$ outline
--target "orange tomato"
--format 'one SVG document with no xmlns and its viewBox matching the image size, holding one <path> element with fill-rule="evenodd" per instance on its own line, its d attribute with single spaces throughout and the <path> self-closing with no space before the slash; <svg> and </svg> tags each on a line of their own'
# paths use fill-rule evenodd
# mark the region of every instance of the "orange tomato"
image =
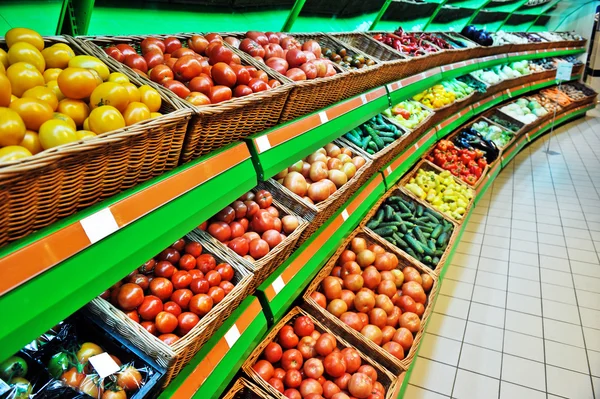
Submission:
<svg viewBox="0 0 600 399">
<path fill-rule="evenodd" d="M 89 129 L 86 129 L 98 134 L 104 133 L 122 128 L 126 126 L 123 116 L 117 109 L 111 106 L 101 106 L 92 110 L 89 116 Z"/>
<path fill-rule="evenodd" d="M 44 71 L 43 76 L 46 83 L 50 81 L 57 80 L 57 79 L 59 75 L 62 71 L 62 69 L 58 68 L 49 68 Z"/>
<path fill-rule="evenodd" d="M 40 51 L 44 49 L 44 41 L 41 35 L 35 31 L 30 29 L 24 28 L 13 28 L 6 32 L 5 37 L 6 42 L 8 47 L 12 47 L 15 43 L 20 42 L 26 42 L 34 46 L 38 50 Z"/>
<path fill-rule="evenodd" d="M 107 65 L 99 59 L 95 57 L 91 56 L 83 55 L 77 55 L 69 60 L 68 65 L 70 67 L 82 68 L 94 70 L 100 75 L 102 81 L 106 81 L 110 74 L 110 72 Z"/>
<path fill-rule="evenodd" d="M 6 51 L 4 49 L 0 48 L 0 63 L 2 63 L 6 70 L 8 68 L 10 64 L 8 60 L 8 55 Z"/>
<path fill-rule="evenodd" d="M 19 145 L 25 148 L 32 154 L 36 154 L 42 151 L 43 149 L 40 142 L 39 138 L 38 133 L 30 130 L 27 130 L 23 139 Z"/>
<path fill-rule="evenodd" d="M 34 98 L 42 101 L 48 103 L 54 112 L 57 108 L 58 104 L 58 100 L 56 96 L 53 91 L 49 88 L 45 86 L 37 86 L 28 90 L 23 94 L 22 98 Z"/>
<path fill-rule="evenodd" d="M 30 44 L 26 42 L 17 42 L 10 47 L 8 53 L 8 58 L 11 65 L 20 62 L 26 62 L 33 65 L 42 73 L 43 73 L 45 69 L 46 63 L 42 54 L 37 48 Z"/>
<path fill-rule="evenodd" d="M 77 129 L 77 125 L 76 124 L 72 118 L 62 113 L 58 112 L 54 112 L 53 117 L 53 119 L 55 119 L 63 121 L 67 123 L 75 130 Z M 85 121 L 84 124 L 85 126 Z"/>
<path fill-rule="evenodd" d="M 116 72 L 112 72 L 114 73 L 110 73 L 108 80 L 109 82 L 113 82 L 121 84 L 128 83 L 130 82 L 129 78 L 125 75 L 122 73 Z"/>
<path fill-rule="evenodd" d="M 149 108 L 150 112 L 158 112 L 161 106 L 162 101 L 158 92 L 153 88 L 148 85 L 143 85 L 139 87 L 140 97 L 140 101 L 146 105 Z"/>
<path fill-rule="evenodd" d="M 55 95 L 56 96 L 58 101 L 64 100 L 65 96 L 60 90 L 60 89 L 56 80 L 52 80 L 52 81 L 47 82 L 45 86 L 52 90 L 52 91 Z"/>
<path fill-rule="evenodd" d="M 43 77 L 39 70 L 37 70 L 35 66 L 25 62 L 18 62 L 13 64 L 7 69 L 6 74 L 11 84 L 13 94 L 18 97 L 21 97 L 24 92 L 29 89 L 36 86 L 43 86 L 45 82 Z"/>
<path fill-rule="evenodd" d="M 87 139 L 92 137 L 96 137 L 96 134 L 93 132 L 86 130 L 79 130 L 75 132 L 79 140 Z"/>
<path fill-rule="evenodd" d="M 5 146 L 18 145 L 24 138 L 26 129 L 25 124 L 19 114 L 10 108 L 0 107 L 0 146 Z"/>
<path fill-rule="evenodd" d="M 8 78 L 4 75 L 0 74 L 0 107 L 6 107 L 10 104 L 11 98 L 11 84 Z"/>
<path fill-rule="evenodd" d="M 90 97 L 90 106 L 92 110 L 103 105 L 110 105 L 116 108 L 121 112 L 124 112 L 129 102 L 129 94 L 126 88 L 119 84 L 114 82 L 107 82 L 101 84 L 95 88 Z"/>
<path fill-rule="evenodd" d="M 88 98 L 99 83 L 94 74 L 87 69 L 76 67 L 69 67 L 61 72 L 57 80 L 58 86 L 61 92 L 67 97 L 73 99 L 81 99 Z"/>
<path fill-rule="evenodd" d="M 37 131 L 43 123 L 53 118 L 53 111 L 49 104 L 43 101 L 33 98 L 20 98 L 10 103 L 9 108 L 18 113 L 25 124 L 27 129 Z"/>
<path fill-rule="evenodd" d="M 7 146 L 0 149 L 0 163 L 4 162 L 8 162 L 28 157 L 32 156 L 32 153 L 27 149 L 21 146 L 15 145 L 10 145 L 12 146 Z"/>
<path fill-rule="evenodd" d="M 39 135 L 40 143 L 43 149 L 47 149 L 77 141 L 76 131 L 66 122 L 56 119 L 52 119 L 47 121 L 39 128 Z"/>
<path fill-rule="evenodd" d="M 45 60 L 46 64 L 48 68 L 58 68 L 62 69 L 67 68 L 69 62 L 75 55 L 72 49 L 66 45 L 56 44 L 52 46 L 44 49 L 41 53 Z"/>
<path fill-rule="evenodd" d="M 126 89 L 127 89 L 129 96 L 129 102 L 139 102 L 140 100 L 140 92 L 139 90 L 134 84 L 130 83 L 125 83 L 121 85 Z"/>
<path fill-rule="evenodd" d="M 0 63 L 0 74 L 6 74 L 6 69 L 3 63 L 1 61 Z"/>
<path fill-rule="evenodd" d="M 75 122 L 76 126 L 82 126 L 84 121 L 90 114 L 90 110 L 88 106 L 84 101 L 80 100 L 73 100 L 67 98 L 59 102 L 57 110 L 61 113 L 66 115 L 72 119 Z"/>
<path fill-rule="evenodd" d="M 127 126 L 146 120 L 151 118 L 150 110 L 146 105 L 140 102 L 131 102 L 127 107 L 123 114 L 124 119 Z"/>
</svg>

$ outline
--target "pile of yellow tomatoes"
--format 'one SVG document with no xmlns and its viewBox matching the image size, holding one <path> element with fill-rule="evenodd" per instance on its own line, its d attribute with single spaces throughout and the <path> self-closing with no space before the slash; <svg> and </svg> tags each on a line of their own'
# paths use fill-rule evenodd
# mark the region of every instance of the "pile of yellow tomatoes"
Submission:
<svg viewBox="0 0 600 399">
<path fill-rule="evenodd" d="M 15 28 L 8 31 L 5 36 L 7 51 L 0 47 L 0 162 L 7 162 L 27 157 L 57 146 L 86 139 L 149 119 L 160 116 L 161 98 L 155 89 L 147 85 L 137 87 L 123 74 L 116 72 L 111 73 L 105 63 L 93 56 L 76 55 L 68 44 L 59 43 L 46 47 L 43 38 L 35 31 L 23 28 Z"/>
</svg>

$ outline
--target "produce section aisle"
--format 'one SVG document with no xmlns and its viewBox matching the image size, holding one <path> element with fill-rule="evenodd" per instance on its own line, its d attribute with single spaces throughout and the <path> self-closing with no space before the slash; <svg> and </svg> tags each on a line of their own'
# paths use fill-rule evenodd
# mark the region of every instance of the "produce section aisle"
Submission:
<svg viewBox="0 0 600 399">
<path fill-rule="evenodd" d="M 522 150 L 498 177 L 476 206 L 446 274 L 405 395 L 409 399 L 482 398 L 538 399 L 572 398 L 583 399 L 600 397 L 600 198 L 598 192 L 600 188 L 600 118 L 588 116 L 558 128 L 552 135 L 550 153 L 546 153 L 549 133 Z"/>
</svg>

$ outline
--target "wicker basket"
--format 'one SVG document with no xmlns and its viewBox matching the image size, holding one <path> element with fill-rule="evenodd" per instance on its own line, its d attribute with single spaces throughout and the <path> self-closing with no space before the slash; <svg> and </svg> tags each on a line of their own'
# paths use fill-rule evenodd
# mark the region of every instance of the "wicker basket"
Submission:
<svg viewBox="0 0 600 399">
<path fill-rule="evenodd" d="M 199 242 L 210 251 L 215 253 L 226 254 L 230 258 L 236 259 L 237 263 L 242 265 L 248 270 L 253 273 L 255 277 L 250 287 L 252 291 L 259 285 L 278 267 L 286 260 L 293 251 L 298 240 L 309 224 L 305 219 L 305 214 L 294 212 L 284 205 L 286 201 L 282 199 L 279 193 L 265 183 L 258 183 L 259 185 L 251 191 L 255 192 L 261 189 L 266 189 L 273 194 L 273 206 L 278 209 L 281 215 L 293 215 L 297 217 L 300 225 L 278 245 L 265 256 L 255 261 L 251 261 L 240 256 L 224 244 L 219 241 L 208 233 L 199 229 L 194 230 L 188 235 Z"/>
<path fill-rule="evenodd" d="M 162 366 L 168 368 L 163 383 L 163 389 L 171 381 L 213 335 L 222 324 L 247 296 L 252 294 L 251 287 L 254 276 L 234 258 L 223 253 L 219 253 L 209 250 L 219 263 L 229 263 L 235 271 L 232 281 L 235 285 L 232 291 L 228 294 L 205 315 L 201 317 L 200 322 L 187 334 L 182 337 L 172 345 L 169 346 L 150 333 L 138 323 L 132 320 L 123 312 L 104 299 L 96 298 L 87 305 L 87 309 L 126 338 L 135 346 L 153 358 Z M 189 234 L 186 238 L 190 241 L 198 241 Z"/>
<path fill-rule="evenodd" d="M 439 257 L 439 261 L 434 269 L 426 265 L 418 259 L 414 257 L 403 249 L 398 247 L 377 234 L 371 229 L 365 226 L 374 217 L 386 199 L 391 196 L 399 196 L 408 201 L 421 204 L 403 191 L 400 184 L 398 184 L 387 191 L 382 198 L 378 200 L 365 217 L 361 223 L 364 232 L 374 237 L 376 237 L 388 247 L 394 249 L 394 251 L 402 253 L 405 258 L 409 259 L 411 263 L 419 265 L 421 269 L 429 271 L 437 276 L 439 276 L 447 258 L 448 258 L 458 230 L 456 221 L 449 217 L 440 213 L 439 211 L 434 210 L 436 214 L 440 215 L 446 221 L 451 223 L 453 227 L 446 249 L 443 254 Z"/>
<path fill-rule="evenodd" d="M 380 61 L 382 65 L 376 76 L 376 86 L 380 86 L 403 78 L 411 74 L 409 71 L 409 59 L 385 45 L 378 42 L 368 35 L 358 32 L 340 32 L 329 34 L 342 42 L 359 50 Z"/>
<path fill-rule="evenodd" d="M 521 136 L 525 131 L 529 129 L 528 126 L 512 117 L 499 111 L 499 108 L 491 108 L 481 115 L 492 122 L 492 116 L 496 115 L 520 127 L 518 131 L 514 133 L 516 137 Z M 503 127 L 502 125 L 498 124 L 499 126 Z"/>
<path fill-rule="evenodd" d="M 504 131 L 508 132 L 508 130 L 502 126 L 490 120 L 483 116 L 479 116 L 476 120 L 473 121 L 471 125 L 477 122 L 482 121 L 486 122 L 488 125 L 497 127 Z M 501 159 L 503 152 L 508 148 L 515 142 L 517 138 L 517 134 L 513 134 L 513 137 L 506 145 L 502 147 L 497 147 L 500 151 L 500 155 L 498 159 Z"/>
<path fill-rule="evenodd" d="M 159 91 L 162 101 L 161 112 L 166 115 L 148 120 L 89 139 L 59 146 L 20 160 L 3 163 L 0 167 L 0 204 L 0 245 L 21 238 L 58 220 L 176 167 L 181 151 L 191 111 L 182 108 L 163 91 Z M 65 37 L 45 37 L 45 45 L 60 43 L 69 45 L 77 55 L 87 55 L 85 49 Z M 0 48 L 6 48 L 4 39 L 0 39 Z M 111 72 L 116 71 L 109 66 Z"/>
<path fill-rule="evenodd" d="M 268 399 L 271 397 L 265 393 L 262 389 L 253 383 L 242 377 L 237 379 L 233 385 L 222 397 L 222 399 Z"/>
<path fill-rule="evenodd" d="M 348 337 L 347 340 L 363 353 L 369 353 L 372 358 L 375 353 L 377 361 L 391 372 L 397 375 L 408 368 L 414 357 L 420 341 L 423 335 L 423 327 L 416 333 L 413 343 L 409 351 L 402 360 L 393 356 L 380 346 L 371 341 L 359 332 L 351 328 L 327 310 L 321 307 L 311 296 L 313 292 L 320 291 L 320 285 L 325 278 L 331 275 L 333 268 L 338 266 L 338 260 L 342 253 L 347 249 L 354 238 L 362 238 L 366 240 L 368 245 L 375 244 L 382 246 L 388 251 L 396 255 L 399 261 L 398 269 L 402 270 L 406 267 L 413 267 L 418 270 L 420 274 L 427 274 L 431 276 L 434 282 L 425 305 L 425 310 L 421 318 L 422 327 L 432 311 L 434 301 L 428 299 L 436 295 L 438 288 L 437 276 L 428 268 L 424 268 L 420 265 L 412 261 L 412 258 L 406 257 L 403 252 L 399 251 L 393 246 L 388 246 L 386 241 L 375 235 L 370 235 L 359 228 L 353 231 L 309 285 L 303 297 L 309 312 L 314 315 L 316 319 L 321 321 L 327 326 L 335 325 L 336 329 L 344 332 L 343 336 Z"/>
<path fill-rule="evenodd" d="M 366 180 L 369 176 L 367 172 L 372 169 L 370 165 L 372 161 L 368 159 L 364 166 L 357 170 L 356 174 L 327 199 L 316 204 L 310 204 L 275 180 L 270 179 L 264 183 L 269 191 L 273 192 L 282 203 L 289 208 L 309 221 L 308 227 L 302 233 L 296 245 L 299 246 L 305 241 L 329 219 L 347 200 Z"/>
<path fill-rule="evenodd" d="M 166 90 L 182 104 L 193 111 L 194 115 L 189 124 L 181 157 L 181 163 L 185 163 L 222 147 L 233 142 L 240 141 L 253 134 L 274 126 L 278 124 L 281 113 L 292 85 L 288 79 L 258 63 L 249 63 L 243 53 L 225 43 L 226 46 L 239 55 L 244 65 L 251 65 L 266 72 L 270 79 L 278 80 L 283 85 L 266 91 L 252 94 L 241 98 L 236 98 L 217 104 L 199 107 L 178 98 L 171 92 Z M 139 49 L 139 45 L 144 38 L 154 37 L 163 39 L 170 36 L 178 37 L 184 45 L 193 33 L 172 35 L 102 36 L 81 38 L 89 50 L 96 56 L 127 75 L 131 80 L 143 84 L 153 83 L 147 78 L 136 73 L 132 69 L 108 56 L 102 49 L 114 44 L 125 43 Z"/>
<path fill-rule="evenodd" d="M 430 209 L 438 213 L 442 213 L 435 208 L 428 202 L 417 197 L 409 190 L 404 187 L 414 175 L 415 177 L 417 173 L 421 168 L 425 171 L 432 171 L 438 173 L 438 174 L 444 171 L 444 170 L 424 159 L 422 159 L 417 165 L 400 180 L 398 187 L 411 198 Z M 452 176 L 456 183 L 466 187 L 470 187 L 456 176 Z M 461 225 L 464 220 L 456 220 L 444 214 L 442 215 L 456 224 Z M 472 199 L 465 209 L 465 214 L 467 216 L 473 204 L 473 200 Z M 473 195 L 473 199 L 475 198 L 475 192 L 471 189 Z"/>
<path fill-rule="evenodd" d="M 466 48 L 454 47 L 451 42 L 447 42 L 453 49 L 442 49 L 444 56 L 441 61 L 440 65 L 446 65 L 474 58 L 476 54 L 473 48 L 465 47 Z M 448 40 L 448 37 L 442 32 L 422 32 L 425 33 L 432 34 L 439 38 L 444 40 Z"/>
<path fill-rule="evenodd" d="M 276 341 L 280 330 L 286 325 L 293 325 L 293 323 L 299 316 L 308 316 L 314 323 L 315 330 L 321 333 L 328 333 L 333 335 L 336 339 L 338 348 L 342 349 L 349 348 L 354 348 L 354 346 L 346 341 L 348 335 L 336 325 L 332 325 L 323 320 L 315 318 L 304 310 L 296 306 L 274 326 L 259 345 L 255 349 L 242 366 L 243 371 L 272 397 L 280 399 L 287 399 L 283 394 L 276 390 L 253 369 L 253 365 L 258 361 L 263 351 L 269 343 Z M 363 364 L 371 365 L 377 372 L 377 380 L 382 384 L 386 391 L 385 399 L 395 399 L 397 395 L 397 378 L 387 370 L 379 364 L 380 357 L 375 353 L 371 353 L 367 356 L 358 349 Z"/>
</svg>

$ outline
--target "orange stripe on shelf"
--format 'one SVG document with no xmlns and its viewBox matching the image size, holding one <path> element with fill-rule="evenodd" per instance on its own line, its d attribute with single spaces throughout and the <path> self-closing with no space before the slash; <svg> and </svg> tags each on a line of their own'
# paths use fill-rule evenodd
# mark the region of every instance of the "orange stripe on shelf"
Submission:
<svg viewBox="0 0 600 399">
<path fill-rule="evenodd" d="M 254 297 L 252 301 L 248 307 L 239 317 L 235 324 L 237 327 L 240 334 L 243 334 L 250 324 L 255 320 L 256 316 L 260 313 L 262 309 L 259 302 L 258 298 Z"/>
<path fill-rule="evenodd" d="M 216 367 L 223 359 L 227 353 L 230 349 L 228 343 L 223 336 L 214 346 L 211 350 L 207 355 L 207 357 L 212 364 Z"/>
<path fill-rule="evenodd" d="M 386 89 L 383 87 L 379 88 L 371 91 L 365 94 L 368 101 L 372 101 L 386 95 L 387 93 Z"/>
<path fill-rule="evenodd" d="M 215 367 L 208 358 L 204 358 L 190 374 L 180 387 L 175 391 L 171 397 L 173 399 L 188 399 L 192 397 L 202 385 Z"/>
<path fill-rule="evenodd" d="M 359 96 L 343 102 L 326 111 L 327 116 L 330 120 L 338 117 L 359 107 L 363 105 L 361 98 Z"/>
<path fill-rule="evenodd" d="M 273 284 L 269 284 L 264 291 L 267 298 L 269 302 L 273 300 L 275 298 L 276 294 L 276 293 L 272 285 Z"/>
<path fill-rule="evenodd" d="M 277 146 L 310 130 L 317 127 L 322 123 L 318 113 L 300 119 L 295 122 L 290 123 L 267 134 L 271 146 Z M 256 138 L 255 140 L 254 139 L 256 145 Z"/>
<path fill-rule="evenodd" d="M 433 137 L 437 132 L 437 130 L 436 129 L 432 129 L 425 134 L 418 140 L 416 144 L 420 147 Z"/>
<path fill-rule="evenodd" d="M 91 243 L 80 223 L 76 222 L 52 234 L 10 254 L 0 259 L 0 267 L 3 277 L 0 281 L 0 296 L 15 288 L 52 267 L 52 266 L 73 255 L 82 249 L 90 245 Z"/>
</svg>

